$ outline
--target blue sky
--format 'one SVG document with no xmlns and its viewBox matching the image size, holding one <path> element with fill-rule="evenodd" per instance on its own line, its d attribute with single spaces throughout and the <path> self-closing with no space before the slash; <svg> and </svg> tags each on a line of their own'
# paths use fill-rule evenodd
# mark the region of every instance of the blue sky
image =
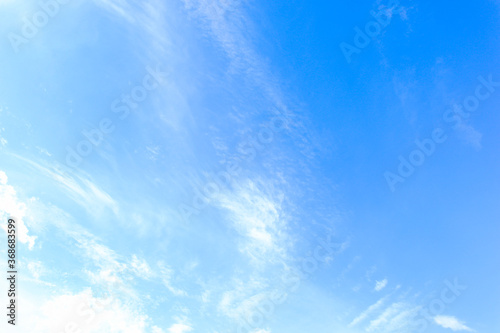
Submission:
<svg viewBox="0 0 500 333">
<path fill-rule="evenodd" d="M 469 2 L 391 1 L 326 2 L 294 1 L 195 0 L 134 2 L 125 0 L 15 2 L 0 0 L 0 161 L 0 212 L 4 231 L 9 215 L 18 219 L 19 296 L 18 321 L 15 329 L 2 320 L 2 332 L 207 332 L 211 333 L 344 332 L 499 332 L 500 264 L 498 238 L 500 234 L 500 123 L 499 0 Z M 0 251 L 6 259 L 6 245 Z"/>
</svg>

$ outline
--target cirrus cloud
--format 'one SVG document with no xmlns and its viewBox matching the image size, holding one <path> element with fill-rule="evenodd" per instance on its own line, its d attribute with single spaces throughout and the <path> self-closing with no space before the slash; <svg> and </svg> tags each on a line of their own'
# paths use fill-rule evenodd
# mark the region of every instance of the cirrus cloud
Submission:
<svg viewBox="0 0 500 333">
<path fill-rule="evenodd" d="M 468 327 L 463 323 L 456 318 L 452 316 L 446 316 L 441 315 L 434 317 L 434 319 L 435 323 L 445 328 L 448 328 L 454 331 L 467 331 L 474 332 L 474 330 Z"/>
</svg>

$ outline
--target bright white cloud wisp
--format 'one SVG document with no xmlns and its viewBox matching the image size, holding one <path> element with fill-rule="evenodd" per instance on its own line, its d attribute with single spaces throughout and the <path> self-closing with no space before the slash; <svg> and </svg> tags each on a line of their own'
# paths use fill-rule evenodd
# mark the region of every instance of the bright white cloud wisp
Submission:
<svg viewBox="0 0 500 333">
<path fill-rule="evenodd" d="M 459 321 L 456 317 L 450 316 L 438 315 L 440 316 L 435 316 L 434 319 L 435 323 L 445 328 L 448 328 L 454 331 L 467 331 L 474 332 L 474 330 L 465 325 L 463 322 Z"/>
</svg>

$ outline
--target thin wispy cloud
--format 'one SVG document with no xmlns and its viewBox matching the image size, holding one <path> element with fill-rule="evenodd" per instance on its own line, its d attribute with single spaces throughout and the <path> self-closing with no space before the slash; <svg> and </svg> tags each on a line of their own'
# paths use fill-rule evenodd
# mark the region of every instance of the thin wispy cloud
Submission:
<svg viewBox="0 0 500 333">
<path fill-rule="evenodd" d="M 242 237 L 239 247 L 239 250 L 250 258 L 253 263 L 260 265 L 279 262 L 287 258 L 288 250 L 291 246 L 285 230 L 287 229 L 286 213 L 282 211 L 281 202 L 283 199 L 283 194 L 274 190 L 270 187 L 266 189 L 263 182 L 244 181 L 242 184 L 235 186 L 235 191 L 229 191 L 221 195 L 215 203 L 229 212 L 229 218 L 231 225 Z"/>
<path fill-rule="evenodd" d="M 454 331 L 465 331 L 474 332 L 474 330 L 465 325 L 465 324 L 456 318 L 457 317 L 451 316 L 440 315 L 434 317 L 434 320 L 436 324 L 444 328 L 446 328 L 450 329 Z"/>
<path fill-rule="evenodd" d="M 376 281 L 375 287 L 375 291 L 380 291 L 384 289 L 387 285 L 388 284 L 388 280 L 386 279 L 384 279 L 380 281 Z"/>
<path fill-rule="evenodd" d="M 349 327 L 353 327 L 353 326 L 357 325 L 367 319 L 371 314 L 380 309 L 389 297 L 390 296 L 384 296 L 375 303 L 371 305 L 354 319 L 353 319 L 349 325 Z"/>
<path fill-rule="evenodd" d="M 71 175 L 55 165 L 50 165 L 45 166 L 41 164 L 17 155 L 13 155 L 15 156 L 29 165 L 38 172 L 52 181 L 64 191 L 67 195 L 84 208 L 92 215 L 100 213 L 103 209 L 107 208 L 112 210 L 114 214 L 118 214 L 119 210 L 119 205 L 107 192 L 102 189 L 86 176 L 74 173 Z"/>
<path fill-rule="evenodd" d="M 174 271 L 164 262 L 160 260 L 157 264 L 157 265 L 159 269 L 159 275 L 161 280 L 163 284 L 173 295 L 178 296 L 187 296 L 187 295 L 186 291 L 180 289 L 173 286 L 173 280 L 175 276 L 176 276 Z"/>
<path fill-rule="evenodd" d="M 417 307 L 413 307 L 406 303 L 402 302 L 395 302 L 386 308 L 379 316 L 372 320 L 370 322 L 366 329 L 367 332 L 390 332 L 411 331 L 412 327 L 414 324 L 413 320 L 416 313 Z"/>
</svg>

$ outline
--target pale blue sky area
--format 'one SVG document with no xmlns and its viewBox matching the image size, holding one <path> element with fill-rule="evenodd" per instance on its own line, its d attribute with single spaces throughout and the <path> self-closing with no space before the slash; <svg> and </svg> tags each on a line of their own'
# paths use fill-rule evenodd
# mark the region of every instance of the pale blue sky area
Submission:
<svg viewBox="0 0 500 333">
<path fill-rule="evenodd" d="M 141 332 L 164 333 L 425 332 L 433 333 L 457 331 L 491 333 L 500 332 L 500 259 L 499 255 L 500 217 L 500 1 L 329 1 L 159 0 L 29 1 L 0 0 L 0 213 L 4 230 L 9 216 L 17 217 L 19 280 L 17 327 L 1 321 L 2 332 Z M 0 255 L 6 264 L 6 234 L 2 232 Z M 8 282 L 0 283 L 2 295 Z"/>
</svg>

